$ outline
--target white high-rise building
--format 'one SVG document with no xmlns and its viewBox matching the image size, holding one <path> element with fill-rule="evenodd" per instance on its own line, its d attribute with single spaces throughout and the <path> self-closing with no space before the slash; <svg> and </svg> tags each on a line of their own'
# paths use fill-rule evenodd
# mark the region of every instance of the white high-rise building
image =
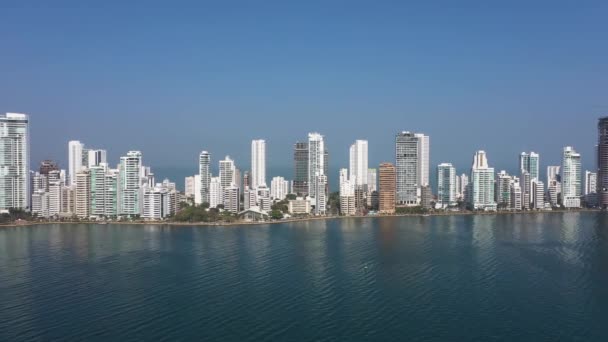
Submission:
<svg viewBox="0 0 608 342">
<path fill-rule="evenodd" d="M 396 169 L 397 205 L 413 206 L 421 204 L 421 188 L 429 184 L 429 150 L 430 148 L 429 137 L 423 134 L 407 132 L 404 131 L 396 135 L 395 145 L 396 157 Z"/>
<path fill-rule="evenodd" d="M 587 195 L 594 193 L 597 193 L 597 173 L 589 171 L 585 171 L 585 189 L 584 194 Z"/>
<path fill-rule="evenodd" d="M 257 206 L 258 199 L 257 196 L 257 191 L 248 187 L 245 187 L 244 194 L 244 209 L 246 210 Z"/>
<path fill-rule="evenodd" d="M 475 154 L 471 172 L 469 190 L 467 193 L 469 208 L 475 210 L 495 211 L 497 207 L 494 194 L 494 168 L 489 167 L 485 151 L 479 151 Z"/>
<path fill-rule="evenodd" d="M 348 170 L 344 168 L 340 170 L 340 208 L 341 214 L 347 216 L 356 214 L 355 191 L 356 185 L 354 181 L 348 178 Z"/>
<path fill-rule="evenodd" d="M 327 186 L 327 176 L 323 174 L 319 175 L 317 173 L 315 183 L 317 187 L 316 192 L 317 196 L 316 201 L 314 213 L 316 215 L 326 215 L 327 203 L 327 192 L 326 194 Z"/>
<path fill-rule="evenodd" d="M 261 186 L 266 186 L 266 147 L 265 140 L 253 140 L 251 144 L 251 188 L 255 189 Z"/>
<path fill-rule="evenodd" d="M 126 156 L 120 157 L 118 188 L 118 200 L 119 206 L 118 211 L 118 215 L 129 216 L 140 215 L 141 201 L 140 194 L 140 189 L 142 185 L 142 155 L 140 151 L 129 151 Z"/>
<path fill-rule="evenodd" d="M 495 193 L 497 205 L 498 209 L 510 209 L 511 201 L 510 197 L 511 195 L 511 185 L 513 182 L 513 178 L 503 169 L 498 175 L 496 182 L 496 186 Z"/>
<path fill-rule="evenodd" d="M 520 185 L 518 179 L 515 177 L 513 182 L 511 183 L 510 188 L 510 209 L 518 211 L 522 210 L 522 193 Z"/>
<path fill-rule="evenodd" d="M 194 176 L 194 202 L 196 205 L 200 205 L 203 203 L 202 200 L 201 193 L 202 195 L 201 188 L 201 178 L 199 174 L 198 174 Z"/>
<path fill-rule="evenodd" d="M 308 192 L 311 199 L 311 203 L 315 208 L 315 214 L 325 213 L 326 188 L 321 187 L 322 180 L 323 176 L 325 180 L 324 186 L 328 183 L 324 173 L 325 167 L 325 148 L 323 136 L 318 133 L 309 133 L 308 138 Z"/>
<path fill-rule="evenodd" d="M 562 203 L 567 208 L 578 208 L 581 204 L 580 200 L 581 194 L 581 156 L 570 146 L 568 146 L 563 149 L 561 172 L 562 188 Z"/>
<path fill-rule="evenodd" d="M 355 143 L 350 146 L 350 164 L 350 169 L 349 167 L 350 175 L 349 180 L 354 183 L 354 185 L 367 191 L 366 187 L 368 183 L 368 140 L 356 140 Z"/>
<path fill-rule="evenodd" d="M 79 141 L 73 140 L 74 141 L 69 141 L 68 146 L 68 154 L 69 164 L 68 168 L 69 176 L 69 184 L 74 185 L 76 181 L 75 175 L 84 167 L 83 162 L 84 144 Z"/>
<path fill-rule="evenodd" d="M 90 168 L 94 166 L 98 166 L 101 164 L 106 164 L 107 162 L 107 154 L 106 150 L 100 149 L 91 149 L 87 150 L 88 155 L 87 162 L 88 160 L 88 165 L 86 165 Z"/>
<path fill-rule="evenodd" d="M 220 202 L 224 203 L 224 196 L 225 190 L 232 186 L 236 187 L 235 180 L 235 172 L 236 168 L 233 160 L 227 155 L 224 160 L 219 160 L 219 173 L 221 189 L 222 189 L 221 194 Z"/>
<path fill-rule="evenodd" d="M 89 168 L 91 185 L 90 188 L 90 216 L 94 216 L 99 218 L 106 217 L 116 217 L 118 214 L 118 186 L 119 170 L 109 169 L 108 164 L 106 163 L 102 163 L 97 166 L 93 166 Z"/>
<path fill-rule="evenodd" d="M 460 188 L 459 190 L 461 194 L 461 197 L 464 199 L 466 192 L 468 188 L 469 182 L 469 177 L 467 174 L 463 173 L 459 178 L 460 178 Z"/>
<path fill-rule="evenodd" d="M 532 203 L 531 207 L 534 209 L 539 210 L 544 209 L 545 205 L 544 204 L 544 197 L 545 191 L 543 182 L 535 178 L 532 182 Z"/>
<path fill-rule="evenodd" d="M 539 175 L 540 166 L 539 161 L 539 154 L 532 152 L 529 153 L 523 152 L 520 155 L 520 173 L 527 172 L 531 175 L 530 176 L 531 180 L 536 180 L 534 179 L 540 180 Z"/>
<path fill-rule="evenodd" d="M 220 179 L 220 177 L 213 177 L 211 178 L 210 187 L 210 194 L 209 207 L 211 208 L 215 208 L 220 204 L 224 204 L 221 202 L 222 198 L 222 194 L 221 196 L 222 191 Z"/>
<path fill-rule="evenodd" d="M 371 193 L 378 190 L 377 181 L 377 169 L 373 168 L 369 168 L 371 169 L 368 169 L 368 178 L 367 183 L 368 189 L 368 193 Z"/>
<path fill-rule="evenodd" d="M 272 199 L 277 200 L 284 200 L 289 192 L 289 182 L 282 177 L 274 177 L 271 182 L 270 195 Z"/>
<path fill-rule="evenodd" d="M 76 180 L 75 189 L 75 215 L 81 218 L 88 218 L 90 215 L 90 174 L 88 169 L 82 168 L 76 175 L 75 182 Z"/>
<path fill-rule="evenodd" d="M 440 207 L 444 208 L 457 205 L 456 196 L 456 170 L 454 166 L 450 163 L 440 163 L 437 168 L 437 181 L 438 193 L 437 202 Z"/>
<path fill-rule="evenodd" d="M 195 196 L 195 176 L 187 176 L 189 177 L 185 177 L 185 193 L 186 198 L 194 198 Z"/>
<path fill-rule="evenodd" d="M 547 184 L 551 183 L 553 181 L 560 181 L 560 170 L 561 166 L 548 166 L 547 169 Z"/>
<path fill-rule="evenodd" d="M 26 209 L 30 207 L 30 169 L 29 120 L 27 114 L 7 113 L 0 117 L 0 210 L 5 210 L 13 208 L 18 209 Z"/>
<path fill-rule="evenodd" d="M 206 151 L 202 151 L 199 156 L 199 192 L 200 190 L 199 201 L 201 202 L 194 202 L 198 204 L 207 203 L 211 202 L 210 201 L 210 189 L 211 173 L 210 169 L 211 157 L 210 153 Z"/>
</svg>

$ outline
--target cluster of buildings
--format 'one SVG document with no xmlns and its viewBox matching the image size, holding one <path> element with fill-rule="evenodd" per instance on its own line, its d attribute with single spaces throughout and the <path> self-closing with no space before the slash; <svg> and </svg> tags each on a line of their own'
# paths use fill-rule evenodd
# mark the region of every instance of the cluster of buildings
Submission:
<svg viewBox="0 0 608 342">
<path fill-rule="evenodd" d="M 198 160 L 198 174 L 185 178 L 185 193 L 181 194 L 169 179 L 157 184 L 150 168 L 143 165 L 141 151 L 129 151 L 113 169 L 108 162 L 106 150 L 86 147 L 79 141 L 70 141 L 68 145 L 68 171 L 61 169 L 51 160 L 43 161 L 37 171 L 30 171 L 29 119 L 26 114 L 8 113 L 0 117 L 0 210 L 19 209 L 29 210 L 40 217 L 77 217 L 85 219 L 106 219 L 137 218 L 159 220 L 172 216 L 178 211 L 182 200 L 238 214 L 246 213 L 263 218 L 267 217 L 277 202 L 283 202 L 291 215 L 327 215 L 329 211 L 328 152 L 323 135 L 309 132 L 307 139 L 295 143 L 293 153 L 294 172 L 292 181 L 276 176 L 269 181 L 266 174 L 266 140 L 258 139 L 251 141 L 251 169 L 242 173 L 228 155 L 219 161 L 217 176 L 211 173 L 212 157 L 208 151 L 201 151 Z M 444 162 L 436 166 L 436 193 L 431 190 L 429 161 L 430 141 L 429 135 L 404 131 L 395 135 L 395 161 L 381 163 L 377 169 L 368 167 L 368 140 L 356 140 L 349 148 L 349 166 L 339 170 L 339 206 L 341 215 L 364 215 L 371 211 L 389 214 L 401 207 L 417 207 L 429 209 L 498 211 L 503 210 L 541 210 L 559 207 L 569 208 L 590 207 L 608 208 L 608 116 L 598 120 L 597 170 L 582 172 L 581 155 L 571 146 L 563 147 L 561 165 L 546 166 L 546 178 L 541 178 L 540 155 L 534 152 L 522 152 L 519 157 L 519 172 L 512 175 L 503 170 L 498 172 L 491 166 L 484 150 L 474 154 L 470 172 L 458 175 L 452 163 Z"/>
</svg>

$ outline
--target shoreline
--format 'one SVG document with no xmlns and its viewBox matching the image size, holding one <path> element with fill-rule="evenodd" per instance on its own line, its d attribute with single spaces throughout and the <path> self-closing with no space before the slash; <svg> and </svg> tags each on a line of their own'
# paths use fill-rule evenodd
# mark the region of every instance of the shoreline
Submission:
<svg viewBox="0 0 608 342">
<path fill-rule="evenodd" d="M 187 222 L 165 221 L 38 221 L 34 222 L 30 221 L 16 222 L 8 224 L 0 224 L 0 229 L 5 228 L 27 227 L 31 226 L 56 224 L 65 225 L 91 224 L 104 225 L 112 224 L 121 225 L 145 225 L 166 226 L 171 228 L 188 227 L 233 227 L 244 226 L 267 225 L 286 223 L 293 223 L 323 220 L 346 219 L 378 218 L 422 217 L 451 216 L 466 216 L 481 215 L 485 216 L 498 215 L 523 215 L 540 214 L 563 213 L 594 212 L 602 212 L 602 209 L 591 209 L 582 208 L 578 209 L 543 210 L 537 211 L 507 211 L 485 212 L 462 211 L 446 212 L 434 212 L 423 214 L 419 213 L 411 214 L 388 214 L 366 215 L 338 216 L 325 216 L 298 218 L 293 218 L 281 220 L 254 222 L 243 221 L 229 222 Z"/>
</svg>

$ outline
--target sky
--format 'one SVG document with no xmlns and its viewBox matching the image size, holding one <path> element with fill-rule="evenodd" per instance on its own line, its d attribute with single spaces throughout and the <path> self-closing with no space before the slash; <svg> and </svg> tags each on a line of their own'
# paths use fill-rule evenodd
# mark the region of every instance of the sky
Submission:
<svg viewBox="0 0 608 342">
<path fill-rule="evenodd" d="M 608 1 L 574 1 L 314 1 L 173 1 L 39 2 L 0 2 L 0 111 L 29 113 L 31 125 L 31 155 L 34 166 L 42 159 L 56 159 L 67 169 L 67 141 L 80 140 L 90 147 L 107 149 L 112 165 L 129 150 L 142 150 L 145 165 L 161 168 L 189 168 L 196 173 L 199 151 L 209 150 L 215 162 L 230 154 L 242 170 L 249 168 L 251 139 L 266 138 L 269 169 L 291 170 L 293 144 L 312 131 L 323 133 L 330 151 L 331 169 L 348 166 L 348 148 L 356 139 L 369 139 L 370 168 L 384 161 L 394 161 L 394 135 L 400 131 L 424 132 L 431 137 L 431 171 L 441 162 L 454 162 L 458 173 L 468 172 L 475 150 L 486 150 L 491 166 L 517 173 L 519 153 L 532 150 L 541 154 L 541 169 L 560 162 L 562 146 L 571 145 L 582 154 L 583 168 L 594 168 L 597 117 L 608 115 L 608 43 Z"/>
</svg>

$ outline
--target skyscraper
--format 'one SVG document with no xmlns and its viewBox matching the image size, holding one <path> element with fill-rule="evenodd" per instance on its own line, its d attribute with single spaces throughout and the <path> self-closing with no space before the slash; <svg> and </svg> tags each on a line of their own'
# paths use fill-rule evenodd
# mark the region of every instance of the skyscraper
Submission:
<svg viewBox="0 0 608 342">
<path fill-rule="evenodd" d="M 30 193 L 29 189 L 30 183 L 29 177 L 30 155 L 29 132 L 29 122 L 27 114 L 7 113 L 0 118 L 0 209 L 6 210 L 11 208 L 22 209 L 30 208 Z"/>
<path fill-rule="evenodd" d="M 308 195 L 308 142 L 297 142 L 294 146 L 294 171 L 293 192 L 299 195 Z"/>
<path fill-rule="evenodd" d="M 261 186 L 266 186 L 266 147 L 265 140 L 253 140 L 251 146 L 251 188 L 256 189 Z"/>
<path fill-rule="evenodd" d="M 512 177 L 505 171 L 503 170 L 498 174 L 498 178 L 496 182 L 496 188 L 495 193 L 497 205 L 499 209 L 506 209 L 510 207 L 511 203 L 511 198 L 510 200 L 511 192 L 511 184 L 513 181 Z"/>
<path fill-rule="evenodd" d="M 120 206 L 119 205 L 118 215 L 129 216 L 140 215 L 140 208 L 141 202 L 140 193 L 142 169 L 142 155 L 140 151 L 129 151 L 126 156 L 120 157 L 118 194 Z"/>
<path fill-rule="evenodd" d="M 368 178 L 367 183 L 368 189 L 368 193 L 373 193 L 371 192 L 377 191 L 377 169 L 373 168 L 369 168 L 371 169 L 368 169 Z"/>
<path fill-rule="evenodd" d="M 379 167 L 379 212 L 382 213 L 391 214 L 395 212 L 396 192 L 396 169 L 393 164 L 389 163 L 382 163 Z"/>
<path fill-rule="evenodd" d="M 323 136 L 318 133 L 309 133 L 308 138 L 308 181 L 309 179 L 308 194 L 311 198 L 311 203 L 315 208 L 315 214 L 319 214 L 319 207 L 325 207 L 325 203 L 320 203 L 326 198 L 325 189 L 321 192 L 324 194 L 319 193 L 321 179 L 324 175 L 326 154 L 325 156 L 325 148 Z M 324 177 L 325 181 L 324 184 L 326 185 L 327 181 Z"/>
<path fill-rule="evenodd" d="M 356 211 L 355 198 L 355 189 L 356 185 L 353 180 L 349 178 L 347 169 L 344 168 L 339 171 L 340 193 L 340 210 L 341 214 L 346 216 L 351 215 L 355 215 Z"/>
<path fill-rule="evenodd" d="M 68 159 L 69 163 L 68 167 L 69 179 L 69 184 L 74 185 L 76 180 L 75 175 L 82 169 L 83 165 L 83 156 L 84 144 L 79 141 L 73 140 L 74 141 L 69 141 L 68 146 Z"/>
<path fill-rule="evenodd" d="M 571 146 L 568 146 L 563 149 L 561 172 L 562 188 L 562 203 L 567 208 L 576 208 L 580 207 L 581 187 L 581 159 L 580 154 L 575 151 Z"/>
<path fill-rule="evenodd" d="M 597 174 L 593 172 L 587 171 L 585 171 L 585 186 L 584 195 L 588 195 L 597 192 Z"/>
<path fill-rule="evenodd" d="M 529 172 L 531 180 L 537 179 L 540 180 L 539 175 L 539 169 L 540 171 L 539 162 L 539 155 L 534 152 L 527 153 L 523 151 L 520 155 L 520 172 Z"/>
<path fill-rule="evenodd" d="M 601 208 L 608 209 L 608 116 L 598 119 L 598 134 L 597 157 L 597 183 L 598 203 Z"/>
<path fill-rule="evenodd" d="M 199 170 L 200 186 L 199 184 L 200 192 L 200 203 L 196 204 L 209 203 L 210 201 L 210 191 L 211 173 L 210 169 L 211 157 L 210 153 L 206 151 L 202 151 L 199 156 Z"/>
<path fill-rule="evenodd" d="M 87 149 L 88 157 L 87 159 L 88 163 L 88 167 L 98 166 L 103 163 L 107 163 L 107 154 L 106 150 L 100 149 L 89 149 L 88 151 Z"/>
<path fill-rule="evenodd" d="M 228 189 L 232 187 L 236 187 L 235 180 L 235 172 L 236 168 L 233 160 L 227 155 L 224 160 L 219 160 L 219 173 L 221 190 L 220 195 L 220 203 L 224 203 L 224 197 L 225 193 Z"/>
<path fill-rule="evenodd" d="M 468 201 L 468 205 L 470 209 L 474 210 L 495 211 L 497 206 L 495 201 L 494 190 L 494 168 L 489 167 L 485 151 L 477 151 L 474 157 L 473 164 L 471 170 L 471 174 L 469 186 L 470 191 L 467 191 Z"/>
<path fill-rule="evenodd" d="M 444 208 L 457 205 L 456 196 L 456 171 L 454 167 L 451 163 L 440 163 L 437 168 L 437 181 L 438 193 L 437 202 L 440 206 Z"/>
<path fill-rule="evenodd" d="M 284 200 L 288 193 L 289 182 L 282 177 L 274 177 L 271 181 L 270 195 L 272 199 L 277 200 Z"/>
<path fill-rule="evenodd" d="M 401 132 L 396 135 L 395 151 L 396 151 L 396 177 L 397 204 L 411 206 L 420 204 L 421 187 L 429 184 L 429 137 L 423 134 L 407 132 Z"/>
<path fill-rule="evenodd" d="M 350 181 L 354 182 L 355 186 L 362 188 L 366 186 L 368 182 L 368 140 L 356 140 L 355 143 L 350 146 L 350 170 Z"/>
</svg>

